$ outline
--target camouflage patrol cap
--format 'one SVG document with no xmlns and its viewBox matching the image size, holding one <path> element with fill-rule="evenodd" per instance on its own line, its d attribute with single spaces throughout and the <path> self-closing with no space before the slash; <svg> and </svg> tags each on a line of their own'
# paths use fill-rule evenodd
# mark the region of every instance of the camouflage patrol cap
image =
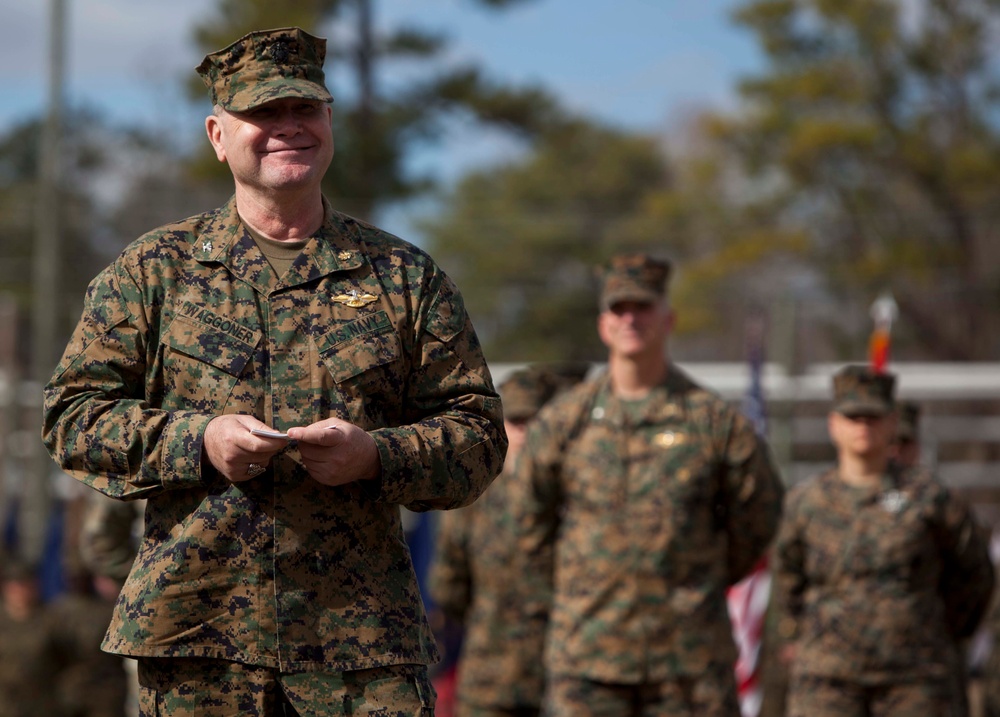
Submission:
<svg viewBox="0 0 1000 717">
<path fill-rule="evenodd" d="M 622 301 L 633 301 L 651 303 L 663 299 L 666 295 L 667 284 L 672 268 L 670 262 L 644 254 L 627 254 L 613 257 L 608 266 L 604 269 L 600 301 L 601 309 L 605 310 Z"/>
<path fill-rule="evenodd" d="M 212 103 L 234 112 L 245 111 L 275 99 L 290 97 L 332 102 L 332 97 L 326 87 L 323 68 L 326 52 L 326 39 L 315 37 L 296 27 L 251 32 L 225 48 L 206 56 L 196 70 L 210 91 Z"/>
<path fill-rule="evenodd" d="M 867 415 L 874 416 L 882 416 L 894 411 L 894 399 L 895 376 L 887 373 L 878 373 L 865 365 L 851 365 L 843 368 L 834 377 L 834 411 L 847 416 Z"/>
<path fill-rule="evenodd" d="M 915 441 L 919 434 L 920 406 L 912 401 L 902 401 L 898 403 L 898 411 L 899 419 L 897 425 L 896 440 L 903 441 Z"/>
<path fill-rule="evenodd" d="M 530 420 L 563 386 L 562 379 L 550 371 L 537 367 L 528 367 L 514 372 L 499 385 L 499 390 L 502 400 L 504 417 L 508 420 L 519 421 Z"/>
</svg>

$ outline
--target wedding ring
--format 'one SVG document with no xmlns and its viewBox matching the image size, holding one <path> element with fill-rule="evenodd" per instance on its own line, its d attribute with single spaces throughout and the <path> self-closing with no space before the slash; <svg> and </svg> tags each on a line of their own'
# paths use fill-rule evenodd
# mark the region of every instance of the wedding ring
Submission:
<svg viewBox="0 0 1000 717">
<path fill-rule="evenodd" d="M 266 471 L 266 467 L 262 465 L 255 463 L 250 463 L 247 468 L 247 473 L 250 477 L 254 477 Z"/>
</svg>

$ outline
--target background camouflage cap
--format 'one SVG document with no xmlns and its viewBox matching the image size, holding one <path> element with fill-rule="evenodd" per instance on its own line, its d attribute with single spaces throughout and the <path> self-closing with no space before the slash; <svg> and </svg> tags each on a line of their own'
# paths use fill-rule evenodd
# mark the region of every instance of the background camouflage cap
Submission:
<svg viewBox="0 0 1000 717">
<path fill-rule="evenodd" d="M 851 365 L 840 370 L 834 377 L 834 410 L 844 415 L 866 415 L 881 416 L 894 411 L 895 376 L 887 373 L 877 373 L 867 365 Z"/>
<path fill-rule="evenodd" d="M 559 392 L 575 384 L 585 376 L 586 372 L 579 364 L 566 364 L 551 367 L 533 366 L 515 371 L 498 386 L 502 401 L 505 420 L 526 421 L 534 417 L 543 406 Z"/>
<path fill-rule="evenodd" d="M 207 55 L 196 70 L 209 89 L 212 101 L 230 111 L 245 111 L 275 99 L 294 97 L 329 102 L 333 99 L 326 87 L 323 68 L 326 52 L 326 39 L 315 37 L 296 27 L 251 32 L 224 49 Z"/>
<path fill-rule="evenodd" d="M 913 441 L 917 440 L 919 433 L 920 406 L 912 401 L 902 401 L 898 403 L 898 413 L 899 417 L 896 435 L 897 440 L 908 441 Z"/>
<path fill-rule="evenodd" d="M 602 310 L 606 310 L 618 302 L 625 301 L 652 302 L 664 299 L 671 270 L 671 262 L 643 254 L 628 254 L 614 257 L 604 270 L 600 303 Z"/>
</svg>

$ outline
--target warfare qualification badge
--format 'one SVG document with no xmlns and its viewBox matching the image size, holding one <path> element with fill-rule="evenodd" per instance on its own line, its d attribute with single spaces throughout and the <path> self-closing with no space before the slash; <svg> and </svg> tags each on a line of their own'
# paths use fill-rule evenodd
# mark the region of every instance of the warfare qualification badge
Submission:
<svg viewBox="0 0 1000 717">
<path fill-rule="evenodd" d="M 339 294 L 331 299 L 335 302 L 340 303 L 352 308 L 360 308 L 377 300 L 377 297 L 369 293 L 362 293 L 355 289 L 351 289 L 350 292 Z"/>
<path fill-rule="evenodd" d="M 892 490 L 883 494 L 880 499 L 880 503 L 883 509 L 891 513 L 899 513 L 907 503 L 905 494 L 897 490 Z"/>
</svg>

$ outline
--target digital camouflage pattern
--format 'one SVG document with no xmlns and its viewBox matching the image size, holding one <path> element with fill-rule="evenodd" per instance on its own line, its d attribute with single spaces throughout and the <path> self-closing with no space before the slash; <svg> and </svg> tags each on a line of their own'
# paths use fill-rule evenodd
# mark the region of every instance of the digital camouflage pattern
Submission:
<svg viewBox="0 0 1000 717">
<path fill-rule="evenodd" d="M 448 616 L 463 626 L 463 639 L 458 665 L 457 702 L 456 714 L 460 717 L 481 713 L 484 708 L 513 710 L 540 707 L 544 684 L 544 675 L 539 657 L 544 637 L 537 625 L 544 624 L 545 613 L 527 614 L 520 575 L 517 570 L 516 535 L 510 510 L 513 456 L 509 455 L 502 474 L 473 505 L 442 514 L 436 543 L 435 558 L 429 578 L 430 593 L 436 605 Z M 530 368 L 515 372 L 499 386 L 506 420 L 530 420 L 561 387 L 560 377 L 553 373 Z"/>
<path fill-rule="evenodd" d="M 794 678 L 792 695 L 786 717 L 821 717 L 825 715 L 847 716 L 862 715 L 873 717 L 917 716 L 922 717 L 961 717 L 967 713 L 956 711 L 952 693 L 946 684 L 936 680 L 926 681 L 919 680 L 887 684 L 864 684 L 838 679 L 799 674 Z"/>
<path fill-rule="evenodd" d="M 454 508 L 473 502 L 501 469 L 507 444 L 500 402 L 461 297 L 453 283 L 422 250 L 373 227 L 333 211 L 324 199 L 325 221 L 287 273 L 278 278 L 239 220 L 233 200 L 221 208 L 154 231 L 134 242 L 88 288 L 83 315 L 45 392 L 43 440 L 62 470 L 112 498 L 148 500 L 143 539 L 103 645 L 106 650 L 123 655 L 209 657 L 292 672 L 314 670 L 341 671 L 437 660 L 400 522 L 400 504 L 417 511 Z M 335 416 L 369 431 L 380 452 L 382 480 L 328 487 L 309 479 L 293 444 L 275 456 L 264 475 L 232 485 L 203 461 L 202 441 L 208 421 L 222 413 L 251 415 L 279 430 Z"/>
<path fill-rule="evenodd" d="M 672 364 L 667 377 L 643 403 L 631 407 L 612 395 L 608 374 L 576 386 L 547 405 L 529 427 L 526 444 L 515 465 L 518 486 L 524 486 L 515 506 L 523 577 L 536 610 L 552 606 L 544 661 L 547 673 L 610 683 L 660 682 L 722 666 L 731 680 L 737 654 L 727 610 L 726 589 L 753 569 L 776 532 L 784 489 L 766 448 L 747 419 L 714 394 L 700 387 Z"/>
<path fill-rule="evenodd" d="M 204 659 L 182 660 L 151 659 L 140 661 L 140 714 L 180 717 L 203 717 L 207 714 L 246 717 L 273 717 L 287 714 L 302 717 L 433 717 L 436 696 L 425 667 L 412 665 L 389 666 L 338 674 L 311 672 L 277 676 L 272 671 L 238 663 Z M 190 690 L 190 683 L 204 683 L 208 692 Z M 212 712 L 205 712 L 210 704 Z"/>
<path fill-rule="evenodd" d="M 548 704 L 558 705 L 558 709 L 549 709 L 545 717 L 612 717 L 640 714 L 644 717 L 736 717 L 740 712 L 737 690 L 732 678 L 732 666 L 716 663 L 703 673 L 678 676 L 668 680 L 637 684 L 611 684 L 570 677 L 554 676 L 548 687 Z M 635 705 L 643 705 L 641 712 L 637 712 Z"/>
<path fill-rule="evenodd" d="M 963 503 L 922 468 L 901 472 L 892 466 L 878 486 L 854 487 L 840 480 L 836 468 L 798 485 L 789 492 L 783 523 L 776 542 L 776 582 L 781 638 L 796 643 L 792 679 L 798 674 L 842 679 L 872 685 L 919 679 L 948 681 L 956 663 L 956 642 L 972 634 L 988 605 L 994 579 L 985 536 Z"/>
<path fill-rule="evenodd" d="M 873 416 L 884 415 L 892 411 L 895 405 L 894 400 L 895 376 L 887 373 L 877 373 L 867 366 L 857 365 L 844 367 L 833 377 L 834 399 L 833 410 L 844 415 L 869 415 Z"/>
<path fill-rule="evenodd" d="M 473 505 L 441 515 L 434 562 L 430 576 L 430 594 L 435 604 L 447 615 L 464 627 L 458 664 L 456 716 L 467 715 L 472 707 L 511 708 L 541 705 L 544 677 L 540 657 L 544 636 L 537 626 L 544 623 L 544 614 L 527 612 L 515 554 L 517 549 L 509 506 L 512 475 L 508 465 L 502 474 Z"/>
<path fill-rule="evenodd" d="M 654 258 L 644 254 L 620 255 L 613 258 L 603 272 L 600 303 L 603 310 L 621 301 L 655 302 L 665 298 L 672 266 L 669 261 Z"/>
<path fill-rule="evenodd" d="M 209 90 L 212 103 L 233 112 L 245 111 L 275 99 L 293 97 L 329 102 L 333 99 L 326 87 L 323 68 L 326 52 L 326 39 L 315 37 L 297 27 L 290 27 L 249 33 L 222 50 L 207 55 L 196 70 Z"/>
</svg>

